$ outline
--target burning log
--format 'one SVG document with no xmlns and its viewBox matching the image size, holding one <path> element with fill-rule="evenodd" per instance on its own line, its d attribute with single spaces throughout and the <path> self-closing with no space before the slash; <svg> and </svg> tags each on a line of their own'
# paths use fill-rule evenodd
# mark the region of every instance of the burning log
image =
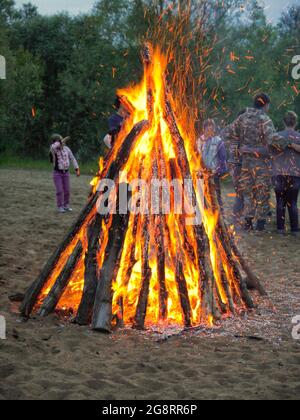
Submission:
<svg viewBox="0 0 300 420">
<path fill-rule="evenodd" d="M 145 320 L 146 316 L 148 299 L 149 293 L 150 282 L 152 273 L 149 263 L 149 253 L 150 231 L 149 229 L 150 225 L 150 219 L 149 215 L 145 215 L 142 236 L 142 242 L 141 246 L 142 250 L 142 285 L 139 297 L 139 299 L 134 320 L 134 327 L 137 329 L 144 329 Z"/>
<path fill-rule="evenodd" d="M 199 284 L 201 285 L 200 289 L 202 306 L 203 310 L 203 317 L 209 319 L 210 317 L 219 318 L 219 314 L 216 305 L 216 302 L 223 313 L 227 313 L 227 306 L 223 302 L 218 288 L 214 280 L 214 274 L 211 266 L 211 262 L 209 258 L 209 246 L 208 239 L 206 235 L 205 230 L 203 225 L 199 226 L 195 226 L 196 239 L 197 243 L 197 257 L 199 269 Z M 214 292 L 216 295 L 216 299 L 214 299 Z"/>
<path fill-rule="evenodd" d="M 69 258 L 64 268 L 59 276 L 56 281 L 50 292 L 44 301 L 42 306 L 38 314 L 43 317 L 48 315 L 55 310 L 56 306 L 58 302 L 65 290 L 67 286 L 71 276 L 74 271 L 79 260 L 82 254 L 83 250 L 81 241 L 79 241 L 74 250 L 72 254 Z"/>
<path fill-rule="evenodd" d="M 150 124 L 151 125 L 152 125 L 154 112 L 154 99 L 153 88 L 154 90 L 153 82 L 153 78 L 151 74 L 150 69 L 152 62 L 152 49 L 150 45 L 146 44 L 142 52 L 142 56 L 145 69 L 146 76 L 147 98 L 147 102 L 148 120 Z"/>
<path fill-rule="evenodd" d="M 135 259 L 136 246 L 136 242 L 132 241 L 129 254 L 130 255 L 129 260 L 128 266 L 126 271 L 124 283 L 127 287 L 130 280 L 133 270 L 134 267 L 137 262 L 136 257 Z M 140 220 L 140 215 L 136 214 L 134 217 L 132 235 L 133 238 L 136 238 L 137 233 L 138 229 L 138 225 Z"/>
<path fill-rule="evenodd" d="M 52 273 L 62 254 L 72 242 L 86 222 L 91 218 L 99 197 L 99 193 L 97 191 L 90 199 L 88 203 L 81 213 L 78 219 L 68 234 L 54 253 L 50 258 L 37 279 L 28 290 L 20 309 L 22 316 L 29 317 L 38 298 L 45 284 Z M 130 153 L 134 147 L 137 138 L 148 129 L 149 125 L 148 121 L 142 121 L 134 126 L 132 130 L 122 144 L 122 145 L 115 160 L 111 163 L 109 167 L 104 169 L 102 176 L 114 180 L 119 174 L 119 172 L 128 159 Z"/>
<path fill-rule="evenodd" d="M 127 230 L 129 221 L 129 211 L 126 215 L 114 214 L 112 217 L 112 222 L 109 233 L 108 243 L 105 252 L 105 258 L 100 273 L 97 287 L 92 324 L 92 328 L 95 330 L 110 333 L 112 324 L 112 284 L 117 275 L 119 269 L 122 252 Z M 122 190 L 121 184 L 119 190 Z"/>
<path fill-rule="evenodd" d="M 127 264 L 125 273 L 124 286 L 127 287 L 129 283 L 133 270 L 133 269 L 137 262 L 135 255 L 136 253 L 136 241 L 132 240 L 130 245 L 128 266 Z M 132 238 L 136 238 L 141 217 L 139 212 L 137 212 L 134 216 L 133 221 L 132 234 Z M 142 175 L 143 165 L 144 160 L 143 159 L 140 165 L 138 175 L 138 179 L 141 179 Z M 140 201 L 139 200 L 136 207 L 140 207 Z"/>
<path fill-rule="evenodd" d="M 157 252 L 157 265 L 159 288 L 160 315 L 160 319 L 165 320 L 167 317 L 167 307 L 168 293 L 166 287 L 166 281 L 165 264 L 166 260 L 165 256 L 164 233 L 164 226 L 165 224 L 161 215 L 157 219 L 156 234 L 157 240 L 156 238 Z"/>
<path fill-rule="evenodd" d="M 233 297 L 230 290 L 227 279 L 224 269 L 221 269 L 221 274 L 222 284 L 226 294 L 228 301 L 229 308 L 232 314 L 235 314 L 235 308 L 234 304 Z M 222 312 L 225 313 L 226 313 L 226 309 L 225 310 L 223 306 L 222 308 Z M 226 308 L 226 306 L 224 307 Z M 220 299 L 221 301 L 221 298 Z"/>
<path fill-rule="evenodd" d="M 185 217 L 185 215 L 179 215 L 180 219 L 180 221 L 179 228 L 184 238 L 184 245 L 183 243 L 184 248 L 190 257 L 194 260 L 196 259 L 196 255 L 195 254 L 194 249 L 190 241 L 189 235 L 186 228 Z M 175 159 L 170 159 L 169 162 L 171 175 L 171 179 L 173 180 L 180 179 L 180 175 L 177 166 Z M 173 199 L 174 201 L 174 197 L 173 195 Z"/>
<path fill-rule="evenodd" d="M 155 226 L 155 237 L 157 261 L 157 267 L 159 287 L 159 299 L 160 319 L 163 320 L 167 319 L 167 307 L 168 293 L 166 287 L 166 273 L 165 266 L 166 262 L 165 249 L 165 241 L 164 237 L 165 233 L 166 221 L 165 215 L 163 215 L 162 207 L 163 203 L 163 196 L 162 191 L 158 191 L 158 197 L 160 204 L 161 202 L 159 214 L 155 216 L 154 220 Z M 156 155 L 157 161 L 154 165 L 154 178 L 157 178 L 161 181 L 166 178 L 166 169 L 163 162 L 162 151 L 162 140 L 159 134 L 156 145 Z"/>
<path fill-rule="evenodd" d="M 88 250 L 86 254 L 85 261 L 84 286 L 83 294 L 76 318 L 76 323 L 80 325 L 88 325 L 91 320 L 97 287 L 97 278 L 98 274 L 97 259 L 97 254 L 99 246 L 99 241 L 101 230 L 103 218 L 100 214 L 97 214 L 94 221 L 93 219 L 88 228 Z"/>
<path fill-rule="evenodd" d="M 166 84 L 165 108 L 165 119 L 167 123 L 172 136 L 173 143 L 177 153 L 177 162 L 180 169 L 182 178 L 188 180 L 192 180 L 192 176 L 190 170 L 189 162 L 188 158 L 184 144 L 184 141 L 179 130 L 177 125 L 175 116 L 168 97 L 168 89 Z M 193 201 L 196 202 L 196 194 L 193 188 Z"/>
<path fill-rule="evenodd" d="M 189 298 L 187 285 L 186 280 L 184 275 L 183 266 L 181 261 L 179 257 L 177 260 L 176 269 L 176 282 L 177 282 L 180 299 L 182 310 L 184 315 L 184 319 L 185 327 L 187 328 L 191 327 L 191 308 Z"/>
</svg>

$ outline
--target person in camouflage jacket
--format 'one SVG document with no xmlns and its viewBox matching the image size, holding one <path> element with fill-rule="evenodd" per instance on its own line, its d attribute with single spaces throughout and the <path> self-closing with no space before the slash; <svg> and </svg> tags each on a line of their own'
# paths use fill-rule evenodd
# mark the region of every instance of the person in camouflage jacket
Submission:
<svg viewBox="0 0 300 420">
<path fill-rule="evenodd" d="M 254 230 L 253 223 L 255 218 L 257 221 L 256 229 L 259 231 L 264 231 L 268 215 L 270 211 L 270 202 L 272 167 L 270 148 L 282 150 L 288 147 L 292 147 L 296 151 L 300 152 L 300 146 L 292 143 L 291 140 L 284 138 L 277 134 L 273 122 L 267 114 L 270 108 L 270 99 L 266 94 L 262 93 L 256 96 L 254 100 L 254 108 L 248 108 L 245 113 L 239 116 L 235 122 L 231 125 L 230 138 L 230 155 L 229 162 L 232 166 L 241 164 L 242 168 L 240 178 L 238 184 L 238 188 L 244 196 L 244 204 L 245 230 Z"/>
</svg>

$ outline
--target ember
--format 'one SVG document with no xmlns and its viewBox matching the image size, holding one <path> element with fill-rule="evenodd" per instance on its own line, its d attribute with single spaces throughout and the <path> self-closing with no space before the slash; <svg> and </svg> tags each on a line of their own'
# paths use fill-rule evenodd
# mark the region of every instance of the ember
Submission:
<svg viewBox="0 0 300 420">
<path fill-rule="evenodd" d="M 93 194 L 70 233 L 50 259 L 39 277 L 27 293 L 21 309 L 23 315 L 28 317 L 33 310 L 44 316 L 54 311 L 70 311 L 76 314 L 76 322 L 81 325 L 91 324 L 95 330 L 110 332 L 113 326 L 133 326 L 139 329 L 156 325 L 164 326 L 177 325 L 188 327 L 202 324 L 210 326 L 217 320 L 255 306 L 248 290 L 249 285 L 265 294 L 256 277 L 252 274 L 235 245 L 233 233 L 227 227 L 220 213 L 210 176 L 203 166 L 205 204 L 203 204 L 197 186 L 200 163 L 193 146 L 196 140 L 192 124 L 184 124 L 182 116 L 176 114 L 180 108 L 170 93 L 165 76 L 168 59 L 160 52 L 147 45 L 143 50 L 144 78 L 140 85 L 120 90 L 119 95 L 131 114 L 105 161 L 101 161 L 99 174 L 92 182 Z M 154 214 L 148 212 L 120 213 L 104 215 L 97 212 L 97 205 L 104 197 L 97 186 L 104 179 L 109 179 L 118 185 L 118 200 L 125 184 L 139 178 L 149 183 L 152 179 L 165 180 L 180 180 L 181 185 L 190 180 L 192 200 L 202 217 L 203 224 L 188 224 L 189 215 L 186 209 L 184 214 L 177 214 L 173 206 L 168 214 L 161 209 Z"/>
</svg>

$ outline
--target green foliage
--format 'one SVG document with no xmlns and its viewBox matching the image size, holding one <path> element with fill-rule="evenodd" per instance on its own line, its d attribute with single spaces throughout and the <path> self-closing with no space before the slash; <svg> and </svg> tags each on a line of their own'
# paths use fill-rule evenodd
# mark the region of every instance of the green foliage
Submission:
<svg viewBox="0 0 300 420">
<path fill-rule="evenodd" d="M 252 106 L 252 98 L 258 91 L 264 91 L 270 95 L 272 100 L 271 116 L 278 128 L 282 128 L 282 117 L 287 109 L 292 109 L 300 115 L 299 100 L 296 90 L 299 90 L 299 84 L 292 79 L 292 57 L 300 53 L 299 36 L 295 32 L 295 27 L 299 28 L 300 22 L 296 25 L 294 21 L 295 9 L 291 9 L 283 16 L 279 25 L 275 26 L 267 22 L 264 12 L 255 1 L 249 5 L 247 16 L 241 15 L 230 24 L 226 23 L 223 29 L 224 33 L 218 37 L 225 40 L 219 44 L 213 53 L 212 63 L 220 63 L 216 71 L 217 77 L 210 78 L 209 83 L 210 89 L 216 85 L 216 79 L 219 89 L 218 102 L 214 110 L 217 116 L 227 122 L 235 117 L 237 113 L 246 107 Z M 212 104 L 207 104 L 211 111 Z"/>
<path fill-rule="evenodd" d="M 66 14 L 51 16 L 41 16 L 35 7 L 28 4 L 17 10 L 12 0 L 0 0 L 0 54 L 6 57 L 7 65 L 7 80 L 0 82 L 0 153 L 7 155 L 7 153 L 34 159 L 47 159 L 50 133 L 59 132 L 72 137 L 71 146 L 81 162 L 94 160 L 95 164 L 104 150 L 102 139 L 107 132 L 107 117 L 113 111 L 112 106 L 116 89 L 140 79 L 142 70 L 140 60 L 140 43 L 148 35 L 156 31 L 157 19 L 171 2 L 175 8 L 169 10 L 161 24 L 165 24 L 169 16 L 174 16 L 178 7 L 184 8 L 188 2 L 180 0 L 97 0 L 91 14 L 72 17 Z M 248 2 L 247 11 L 240 8 L 245 2 L 238 0 L 191 0 L 192 5 L 191 20 L 187 28 L 192 31 L 197 27 L 199 15 L 207 16 L 204 29 L 206 42 L 214 42 L 207 73 L 207 93 L 200 98 L 205 102 L 198 105 L 211 115 L 215 115 L 227 125 L 241 109 L 251 105 L 253 94 L 261 89 L 271 94 L 273 101 L 272 116 L 280 129 L 282 116 L 286 109 L 293 109 L 300 115 L 299 82 L 292 79 L 292 57 L 300 54 L 300 7 L 292 8 L 283 15 L 277 26 L 268 23 L 263 11 L 255 0 Z M 201 38 L 194 34 L 187 47 L 201 52 Z M 197 64 L 195 78 L 196 84 L 201 69 Z M 213 102 L 210 95 L 213 91 L 217 93 Z M 179 54 L 181 46 L 179 39 L 176 46 Z M 193 65 L 200 60 L 195 56 Z"/>
</svg>

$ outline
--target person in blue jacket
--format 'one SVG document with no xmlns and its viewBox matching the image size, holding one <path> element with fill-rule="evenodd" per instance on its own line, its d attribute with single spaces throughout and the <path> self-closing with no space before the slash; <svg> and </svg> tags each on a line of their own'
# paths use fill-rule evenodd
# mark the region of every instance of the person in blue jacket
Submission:
<svg viewBox="0 0 300 420">
<path fill-rule="evenodd" d="M 205 166 L 212 174 L 220 207 L 222 212 L 224 211 L 223 201 L 222 197 L 221 186 L 221 178 L 228 173 L 226 147 L 224 142 L 218 134 L 218 132 L 216 123 L 213 119 L 209 119 L 204 122 L 203 127 L 203 134 L 198 140 L 198 150 L 201 156 L 202 156 L 202 160 Z"/>
</svg>

